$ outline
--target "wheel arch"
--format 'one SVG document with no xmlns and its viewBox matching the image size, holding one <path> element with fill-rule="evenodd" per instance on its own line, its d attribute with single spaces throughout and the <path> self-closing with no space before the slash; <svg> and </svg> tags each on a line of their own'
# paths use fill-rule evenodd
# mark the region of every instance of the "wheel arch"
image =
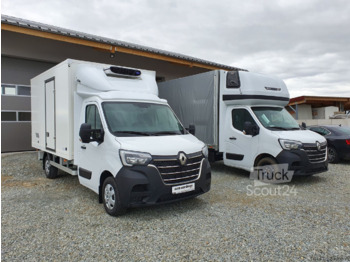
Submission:
<svg viewBox="0 0 350 262">
<path fill-rule="evenodd" d="M 277 162 L 276 158 L 273 156 L 269 154 L 265 153 L 258 155 L 255 160 L 254 163 L 254 167 L 256 167 L 258 162 L 262 159 L 267 157 L 272 158 Z"/>
<path fill-rule="evenodd" d="M 104 182 L 106 178 L 110 177 L 114 177 L 113 176 L 110 171 L 104 170 L 106 171 L 103 171 L 100 177 L 98 192 L 99 192 L 99 203 L 103 203 L 102 194 L 102 187 Z"/>
</svg>

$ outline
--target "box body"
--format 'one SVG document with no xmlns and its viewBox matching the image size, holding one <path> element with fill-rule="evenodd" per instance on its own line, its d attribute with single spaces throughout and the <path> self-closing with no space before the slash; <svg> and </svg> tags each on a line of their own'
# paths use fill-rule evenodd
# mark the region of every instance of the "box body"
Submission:
<svg viewBox="0 0 350 262">
<path fill-rule="evenodd" d="M 75 80 L 70 65 L 70 60 L 67 60 L 39 75 L 31 80 L 31 84 L 32 132 L 32 147 L 44 151 L 51 152 L 56 155 L 69 160 L 73 159 L 74 150 L 73 145 L 73 129 L 74 117 L 73 94 L 75 90 Z"/>
<path fill-rule="evenodd" d="M 163 82 L 158 84 L 159 92 L 159 96 L 166 99 L 173 110 L 185 127 L 194 124 L 196 129 L 196 137 L 210 146 L 216 146 L 218 143 L 218 112 L 219 108 L 218 103 L 219 86 L 218 75 L 219 71 L 217 70 L 182 78 Z"/>
</svg>

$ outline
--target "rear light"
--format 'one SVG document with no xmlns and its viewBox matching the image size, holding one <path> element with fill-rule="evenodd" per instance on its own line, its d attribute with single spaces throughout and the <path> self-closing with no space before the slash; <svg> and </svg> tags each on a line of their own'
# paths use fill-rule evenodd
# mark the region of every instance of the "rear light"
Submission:
<svg viewBox="0 0 350 262">
<path fill-rule="evenodd" d="M 350 145 L 350 139 L 348 139 L 344 141 L 347 143 L 345 144 Z"/>
</svg>

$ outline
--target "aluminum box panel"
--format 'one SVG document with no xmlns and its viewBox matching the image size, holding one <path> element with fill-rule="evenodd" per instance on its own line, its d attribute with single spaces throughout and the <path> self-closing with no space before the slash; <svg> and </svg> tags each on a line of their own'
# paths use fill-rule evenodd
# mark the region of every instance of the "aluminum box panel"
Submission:
<svg viewBox="0 0 350 262">
<path fill-rule="evenodd" d="M 218 143 L 218 135 L 217 131 L 218 127 L 218 102 L 218 71 L 212 71 L 204 73 L 164 82 L 158 84 L 160 98 L 166 99 L 173 110 L 185 127 L 187 127 L 191 124 L 195 124 L 196 131 L 195 136 L 206 144 L 215 148 Z"/>
</svg>

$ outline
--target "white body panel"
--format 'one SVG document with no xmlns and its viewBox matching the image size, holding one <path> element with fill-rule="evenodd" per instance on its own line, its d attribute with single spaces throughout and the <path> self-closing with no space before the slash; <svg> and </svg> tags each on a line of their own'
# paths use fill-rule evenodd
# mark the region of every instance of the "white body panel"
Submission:
<svg viewBox="0 0 350 262">
<path fill-rule="evenodd" d="M 34 78 L 31 81 L 31 89 L 32 127 L 32 147 L 45 151 L 54 153 L 58 156 L 65 158 L 69 160 L 73 159 L 73 118 L 74 114 L 73 109 L 73 99 L 74 85 L 72 85 L 73 77 L 69 72 L 68 67 L 68 60 Z M 51 85 L 54 84 L 54 96 L 48 96 L 44 95 L 51 92 Z M 46 126 L 50 126 L 48 139 L 46 140 Z M 50 140 L 53 136 L 52 133 L 55 134 L 54 141 Z M 49 81 L 47 87 L 45 87 L 47 81 Z M 44 121 L 48 118 L 48 122 Z M 45 145 L 47 141 L 49 145 Z"/>
</svg>

